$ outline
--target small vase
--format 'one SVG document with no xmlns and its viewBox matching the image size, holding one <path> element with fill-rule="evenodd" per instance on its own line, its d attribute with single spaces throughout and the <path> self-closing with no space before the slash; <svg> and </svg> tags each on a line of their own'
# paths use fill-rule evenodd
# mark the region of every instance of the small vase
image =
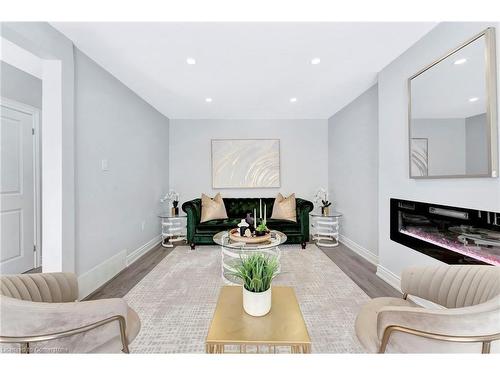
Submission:
<svg viewBox="0 0 500 375">
<path fill-rule="evenodd" d="M 329 207 L 322 207 L 322 215 L 324 216 L 328 216 L 329 214 Z"/>
<path fill-rule="evenodd" d="M 250 228 L 247 226 L 242 226 L 240 227 L 239 228 L 239 233 L 241 237 L 245 237 L 245 235 L 246 231 Z"/>
<path fill-rule="evenodd" d="M 258 293 L 251 292 L 242 287 L 243 291 L 243 307 L 245 312 L 250 315 L 257 317 L 266 315 L 270 311 L 271 307 L 272 295 L 272 288 L 270 287 L 267 291 Z"/>
<path fill-rule="evenodd" d="M 179 212 L 179 211 L 178 207 L 172 207 L 171 210 L 171 215 L 174 216 L 178 216 Z"/>
<path fill-rule="evenodd" d="M 249 224 L 249 229 L 252 231 L 250 232 L 254 232 L 255 228 L 255 221 L 253 217 L 252 217 L 250 213 L 248 213 L 245 219 L 248 224 Z"/>
</svg>

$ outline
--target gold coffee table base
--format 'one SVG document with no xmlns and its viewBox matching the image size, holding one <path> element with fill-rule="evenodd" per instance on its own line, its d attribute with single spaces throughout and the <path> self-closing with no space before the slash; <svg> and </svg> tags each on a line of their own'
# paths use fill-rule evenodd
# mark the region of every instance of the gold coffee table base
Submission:
<svg viewBox="0 0 500 375">
<path fill-rule="evenodd" d="M 239 347 L 239 351 L 226 351 L 226 344 L 206 344 L 206 353 L 211 354 L 237 353 L 242 354 L 250 353 L 265 354 L 277 354 L 277 345 L 267 345 L 263 344 L 251 345 L 245 344 L 235 345 Z M 290 350 L 288 351 L 292 354 L 311 354 L 311 344 L 304 344 L 302 345 L 290 345 Z M 247 347 L 255 347 L 255 351 L 247 352 Z M 281 345 L 278 347 L 283 347 L 286 345 Z M 229 347 L 232 344 L 228 344 Z"/>
<path fill-rule="evenodd" d="M 249 315 L 243 310 L 242 291 L 242 286 L 223 286 L 221 290 L 214 315 L 210 326 L 206 341 L 206 352 L 214 354 L 229 353 L 276 353 L 278 348 L 288 347 L 290 353 L 311 353 L 311 341 L 297 300 L 293 288 L 277 286 L 272 288 L 272 304 L 271 311 L 263 317 L 254 317 Z"/>
</svg>

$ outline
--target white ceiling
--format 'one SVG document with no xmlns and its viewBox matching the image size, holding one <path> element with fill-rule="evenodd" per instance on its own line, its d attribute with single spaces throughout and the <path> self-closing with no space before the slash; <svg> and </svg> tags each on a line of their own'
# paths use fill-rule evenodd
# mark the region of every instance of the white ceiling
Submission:
<svg viewBox="0 0 500 375">
<path fill-rule="evenodd" d="M 328 118 L 376 82 L 377 73 L 435 26 L 435 23 L 376 23 L 372 22 L 342 23 L 148 23 L 133 22 L 113 23 L 69 23 L 51 23 L 74 42 L 76 46 L 161 112 L 170 118 L 202 119 L 215 118 L 252 118 L 323 119 Z M 186 57 L 194 57 L 197 63 L 193 65 L 186 64 Z M 320 64 L 312 65 L 309 60 L 316 57 L 322 59 Z M 297 102 L 290 103 L 291 97 L 297 97 Z M 206 96 L 213 99 L 211 103 L 205 101 Z"/>
</svg>

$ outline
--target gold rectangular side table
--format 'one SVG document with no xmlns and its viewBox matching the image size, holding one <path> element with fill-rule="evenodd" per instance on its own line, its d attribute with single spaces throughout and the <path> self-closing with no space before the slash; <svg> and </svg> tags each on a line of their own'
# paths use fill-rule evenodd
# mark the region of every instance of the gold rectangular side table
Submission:
<svg viewBox="0 0 500 375">
<path fill-rule="evenodd" d="M 290 353 L 311 353 L 311 341 L 298 303 L 293 288 L 280 286 L 272 287 L 272 310 L 264 317 L 254 317 L 247 314 L 243 309 L 242 286 L 223 286 L 221 290 L 214 315 L 206 339 L 206 353 L 225 353 L 227 346 L 239 346 L 239 353 L 247 353 L 247 346 L 255 346 L 258 352 L 276 352 L 276 347 L 290 347 Z M 261 346 L 267 347 L 267 351 L 259 350 Z"/>
</svg>

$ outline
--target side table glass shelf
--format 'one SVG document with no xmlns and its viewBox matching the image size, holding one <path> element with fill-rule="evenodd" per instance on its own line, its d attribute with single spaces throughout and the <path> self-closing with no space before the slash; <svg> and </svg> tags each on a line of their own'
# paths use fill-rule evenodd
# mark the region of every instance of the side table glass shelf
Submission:
<svg viewBox="0 0 500 375">
<path fill-rule="evenodd" d="M 319 213 L 310 213 L 310 218 L 312 239 L 318 246 L 329 247 L 335 247 L 339 245 L 339 234 L 340 218 L 344 215 L 341 213 L 336 211 L 332 211 L 326 215 Z"/>
<path fill-rule="evenodd" d="M 157 216 L 161 219 L 161 232 L 162 240 L 161 245 L 164 247 L 169 248 L 173 247 L 173 243 L 180 242 L 185 240 L 186 230 L 186 223 L 187 217 L 185 214 L 173 215 L 169 212 L 164 212 L 166 213 L 161 213 Z"/>
</svg>

